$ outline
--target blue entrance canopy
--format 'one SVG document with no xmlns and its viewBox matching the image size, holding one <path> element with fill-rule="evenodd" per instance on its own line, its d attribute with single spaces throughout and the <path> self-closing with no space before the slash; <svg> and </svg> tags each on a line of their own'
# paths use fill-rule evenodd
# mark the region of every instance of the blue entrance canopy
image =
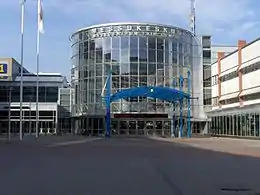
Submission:
<svg viewBox="0 0 260 195">
<path fill-rule="evenodd" d="M 120 91 L 110 96 L 110 102 L 112 102 L 116 101 L 120 99 L 126 98 L 137 97 L 148 97 L 161 99 L 161 100 L 169 102 L 174 102 L 182 100 L 186 98 L 186 99 L 190 99 L 190 94 L 188 94 L 179 90 L 167 87 L 153 86 L 148 87 L 144 86 L 145 87 L 138 87 L 126 89 Z"/>
<path fill-rule="evenodd" d="M 183 80 L 182 76 L 178 79 L 180 79 L 180 90 L 173 89 L 173 88 L 157 86 L 147 86 L 131 88 L 122 90 L 114 94 L 111 94 L 111 79 L 112 75 L 111 68 L 108 73 L 108 77 L 106 83 L 106 94 L 105 98 L 106 106 L 106 137 L 110 137 L 111 126 L 110 123 L 111 118 L 110 107 L 111 102 L 117 101 L 117 100 L 126 98 L 139 97 L 150 97 L 156 99 L 156 98 L 165 101 L 172 103 L 173 103 L 174 107 L 174 111 L 175 110 L 175 106 L 174 102 L 179 102 L 180 104 L 180 112 L 179 116 L 180 118 L 179 122 L 180 130 L 180 137 L 182 137 L 183 119 L 182 113 L 183 111 L 183 99 L 188 99 L 188 119 L 187 123 L 188 129 L 188 137 L 190 137 L 191 133 L 191 123 L 190 119 L 191 114 L 190 101 L 191 97 L 190 92 L 191 92 L 190 71 L 188 71 L 188 93 L 183 92 L 182 90 L 183 84 Z M 173 121 L 175 120 L 175 116 L 173 116 Z"/>
</svg>

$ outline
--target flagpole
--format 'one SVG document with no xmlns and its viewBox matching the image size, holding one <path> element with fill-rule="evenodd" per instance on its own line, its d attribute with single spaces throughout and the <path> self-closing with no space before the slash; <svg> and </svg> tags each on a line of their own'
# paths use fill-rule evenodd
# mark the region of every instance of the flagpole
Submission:
<svg viewBox="0 0 260 195">
<path fill-rule="evenodd" d="M 37 36 L 37 46 L 36 67 L 37 65 L 36 70 L 36 80 L 37 78 L 36 83 L 36 138 L 38 137 L 39 129 L 38 130 L 39 124 L 39 60 L 40 44 L 40 26 L 39 28 L 40 22 L 39 24 L 40 18 L 40 2 L 41 4 L 40 0 L 38 0 L 38 19 Z"/>
<path fill-rule="evenodd" d="M 20 128 L 19 132 L 20 136 L 20 140 L 24 139 L 23 138 L 23 60 L 24 46 L 23 41 L 24 43 L 24 14 L 25 4 L 25 0 L 22 0 L 21 3 L 21 36 L 21 50 L 20 63 L 21 67 L 20 74 Z M 9 109 L 11 109 L 10 107 Z"/>
</svg>

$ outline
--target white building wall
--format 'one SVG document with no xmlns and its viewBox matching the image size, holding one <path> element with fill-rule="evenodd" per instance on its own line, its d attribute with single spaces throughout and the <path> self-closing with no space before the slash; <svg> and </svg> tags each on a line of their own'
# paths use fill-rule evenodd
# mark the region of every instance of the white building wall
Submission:
<svg viewBox="0 0 260 195">
<path fill-rule="evenodd" d="M 221 83 L 221 96 L 223 96 L 227 94 L 236 93 L 234 92 L 239 92 L 239 87 L 238 82 L 239 84 L 239 78 L 238 77 L 231 80 L 229 80 L 225 82 Z"/>
<path fill-rule="evenodd" d="M 242 92 L 239 91 L 239 77 L 234 78 L 225 82 L 221 82 L 221 95 L 219 98 L 220 100 L 227 95 L 234 97 L 244 97 L 245 95 L 254 94 L 260 93 L 260 69 L 256 68 L 254 69 L 250 69 L 254 72 L 243 72 L 242 79 Z M 240 67 L 238 67 L 238 51 L 235 52 L 226 57 L 221 60 L 221 71 L 220 75 L 221 77 L 235 71 L 241 70 L 241 69 L 245 70 L 244 68 L 254 64 L 260 64 L 260 39 L 259 39 L 245 46 L 241 50 L 241 56 L 242 62 Z M 233 108 L 239 109 L 240 105 L 239 101 L 235 103 L 231 103 L 220 106 L 212 105 L 212 110 L 224 110 L 230 108 L 235 109 Z M 246 106 L 256 104 L 260 104 L 260 95 L 253 100 L 248 100 L 244 99 L 241 105 Z M 219 94 L 218 89 L 218 84 L 212 86 L 212 98 L 216 98 Z M 217 63 L 214 63 L 211 70 L 212 76 L 219 74 L 217 68 Z M 236 96 L 232 96 L 232 94 L 237 94 Z"/>
<path fill-rule="evenodd" d="M 203 71 L 202 52 L 201 44 L 201 39 L 197 38 L 199 39 L 193 41 L 197 42 L 192 45 L 194 45 L 193 52 L 193 63 L 192 78 L 192 84 L 193 94 L 192 94 L 195 99 L 192 100 L 192 114 L 194 119 L 197 120 L 204 120 L 207 118 L 206 117 L 203 106 Z"/>
<path fill-rule="evenodd" d="M 221 72 L 224 72 L 238 65 L 238 52 L 236 52 L 226 57 L 222 60 L 221 59 L 221 64 L 225 64 L 222 66 L 221 67 Z"/>
<path fill-rule="evenodd" d="M 211 75 L 213 76 L 218 74 L 218 66 L 217 62 L 211 65 Z"/>
<path fill-rule="evenodd" d="M 244 63 L 253 59 L 257 57 L 259 57 L 260 53 L 259 50 L 260 52 L 260 41 L 256 41 L 246 47 L 244 49 L 243 47 L 242 59 L 242 63 Z"/>
<path fill-rule="evenodd" d="M 243 75 L 243 89 L 246 90 L 251 88 L 258 87 L 260 86 L 260 70 L 256 70 L 256 71 Z M 260 59 L 259 60 L 260 62 Z"/>
</svg>

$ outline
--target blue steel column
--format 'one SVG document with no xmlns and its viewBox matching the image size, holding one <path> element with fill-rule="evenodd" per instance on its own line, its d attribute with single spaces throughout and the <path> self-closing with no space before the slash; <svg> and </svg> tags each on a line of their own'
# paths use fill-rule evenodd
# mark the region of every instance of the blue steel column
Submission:
<svg viewBox="0 0 260 195">
<path fill-rule="evenodd" d="M 188 71 L 188 92 L 189 96 L 188 101 L 188 119 L 187 123 L 188 129 L 187 135 L 189 139 L 191 136 L 191 98 L 190 100 L 191 96 L 191 80 L 190 71 Z"/>
<path fill-rule="evenodd" d="M 179 137 L 183 137 L 183 98 L 182 98 L 179 100 L 180 104 L 180 117 L 179 121 L 180 119 L 179 124 Z M 183 78 L 181 74 L 180 77 L 180 91 L 183 91 Z"/>
<path fill-rule="evenodd" d="M 175 128 L 176 114 L 176 105 L 177 104 L 173 103 L 173 110 L 172 123 L 172 137 L 176 136 L 175 135 Z"/>
<path fill-rule="evenodd" d="M 105 135 L 106 137 L 110 137 L 111 133 L 111 118 L 110 107 L 111 99 L 110 101 L 111 95 L 111 78 L 112 72 L 113 71 L 109 70 L 107 82 L 106 87 L 106 95 L 105 99 L 106 107 L 106 116 L 105 120 L 106 124 L 106 128 L 105 131 L 106 129 Z"/>
</svg>

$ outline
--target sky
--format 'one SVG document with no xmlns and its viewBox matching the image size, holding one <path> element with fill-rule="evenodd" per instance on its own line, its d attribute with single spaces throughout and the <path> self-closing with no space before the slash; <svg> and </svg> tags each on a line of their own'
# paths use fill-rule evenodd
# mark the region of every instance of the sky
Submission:
<svg viewBox="0 0 260 195">
<path fill-rule="evenodd" d="M 57 72 L 61 73 L 69 78 L 71 65 L 70 56 L 70 43 L 69 39 L 70 35 L 78 29 L 91 25 L 110 22 L 146 22 L 166 24 L 189 29 L 190 0 L 43 0 L 44 24 L 45 33 L 40 37 L 40 72 Z M 212 35 L 213 43 L 223 45 L 236 45 L 239 38 L 249 42 L 259 37 L 260 31 L 260 17 L 257 13 L 260 8 L 260 0 L 196 0 L 196 16 L 197 34 L 202 35 Z M 0 41 L 1 45 L 0 50 L 0 57 L 14 57 L 19 63 L 20 59 L 20 30 L 21 0 L 0 0 L 0 20 L 1 32 Z M 24 65 L 29 71 L 36 72 L 36 50 L 37 28 L 37 0 L 26 0 L 25 11 L 24 42 Z"/>
</svg>

